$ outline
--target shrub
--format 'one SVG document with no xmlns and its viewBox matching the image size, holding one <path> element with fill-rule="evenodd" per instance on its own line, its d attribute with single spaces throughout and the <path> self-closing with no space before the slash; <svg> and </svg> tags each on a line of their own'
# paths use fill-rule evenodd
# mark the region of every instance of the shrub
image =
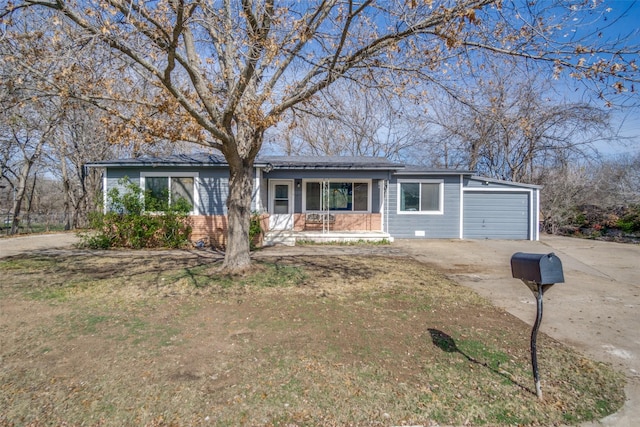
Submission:
<svg viewBox="0 0 640 427">
<path fill-rule="evenodd" d="M 640 206 L 635 206 L 629 208 L 625 214 L 618 220 L 617 225 L 620 229 L 627 233 L 635 233 L 640 232 Z"/>
<path fill-rule="evenodd" d="M 260 237 L 263 232 L 261 224 L 261 219 L 260 214 L 254 213 L 251 217 L 250 223 L 249 234 L 250 249 L 254 250 L 260 241 Z"/>
<path fill-rule="evenodd" d="M 140 249 L 144 248 L 159 247 L 178 248 L 187 244 L 191 233 L 191 228 L 187 222 L 188 213 L 191 209 L 191 205 L 183 198 L 177 200 L 169 204 L 167 195 L 165 203 L 158 203 L 156 199 L 150 209 L 153 213 L 145 212 L 145 200 L 153 200 L 147 195 L 143 196 L 142 189 L 127 178 L 119 180 L 119 186 L 110 190 L 107 195 L 107 213 L 95 213 L 91 218 L 91 227 L 95 232 L 83 237 L 83 243 L 87 246 L 94 249 L 107 249 L 117 247 Z"/>
</svg>

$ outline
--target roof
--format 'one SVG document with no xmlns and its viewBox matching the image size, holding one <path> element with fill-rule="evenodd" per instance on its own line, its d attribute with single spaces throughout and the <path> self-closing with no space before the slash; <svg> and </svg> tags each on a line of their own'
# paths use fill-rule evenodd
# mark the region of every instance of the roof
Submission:
<svg viewBox="0 0 640 427">
<path fill-rule="evenodd" d="M 334 156 L 267 156 L 258 158 L 259 161 L 270 165 L 275 169 L 339 169 L 348 170 L 352 169 L 371 170 L 395 170 L 404 168 L 403 164 L 393 162 L 385 158 L 377 157 Z"/>
<path fill-rule="evenodd" d="M 316 170 L 320 169 L 343 170 L 390 170 L 399 175 L 437 174 L 442 175 L 474 175 L 476 171 L 458 169 L 432 168 L 416 165 L 405 165 L 401 163 L 394 162 L 382 157 L 357 156 L 263 156 L 256 159 L 254 166 L 265 168 L 265 170 L 284 169 Z M 135 158 L 109 160 L 87 163 L 86 167 L 138 167 L 145 166 L 149 167 L 170 166 L 212 166 L 225 167 L 229 165 L 221 154 L 200 153 L 192 154 L 179 154 L 162 157 L 146 156 Z"/>
<path fill-rule="evenodd" d="M 482 181 L 488 183 L 493 183 L 524 188 L 541 189 L 544 187 L 540 185 L 521 183 L 522 182 L 509 181 L 498 179 L 475 175 L 470 177 L 471 180 L 478 181 Z"/>
<path fill-rule="evenodd" d="M 192 154 L 179 154 L 162 157 L 146 156 L 147 155 L 136 158 L 132 158 L 101 161 L 87 163 L 86 166 L 91 167 L 113 167 L 158 166 L 228 166 L 224 156 L 216 154 L 202 153 L 196 153 Z"/>
<path fill-rule="evenodd" d="M 374 157 L 315 156 L 268 156 L 264 157 L 258 157 L 254 163 L 256 167 L 269 167 L 273 169 L 355 169 L 370 170 L 374 169 L 391 170 L 401 169 L 405 165 L 392 162 L 384 158 Z M 222 155 L 203 153 L 180 154 L 163 157 L 144 156 L 136 158 L 109 160 L 87 163 L 87 167 L 125 167 L 148 166 L 154 167 L 163 166 L 227 166 L 228 164 Z"/>
<path fill-rule="evenodd" d="M 382 157 L 328 156 L 259 156 L 253 164 L 257 167 L 265 168 L 265 171 L 275 169 L 287 169 L 316 170 L 321 169 L 344 170 L 392 170 L 396 176 L 404 176 L 428 174 L 429 175 L 467 175 L 470 179 L 528 188 L 542 188 L 542 186 L 494 179 L 475 175 L 476 171 L 460 169 L 430 168 L 418 165 L 405 165 L 401 163 L 396 163 Z M 193 166 L 204 166 L 227 167 L 228 163 L 221 154 L 200 153 L 179 154 L 162 157 L 146 156 L 135 158 L 109 160 L 86 163 L 86 167 L 128 167 Z"/>
<path fill-rule="evenodd" d="M 476 173 L 476 172 L 472 170 L 458 169 L 436 168 L 431 168 L 423 166 L 415 165 L 408 165 L 401 170 L 396 172 L 396 175 L 418 175 L 422 174 L 439 175 L 472 175 Z"/>
</svg>

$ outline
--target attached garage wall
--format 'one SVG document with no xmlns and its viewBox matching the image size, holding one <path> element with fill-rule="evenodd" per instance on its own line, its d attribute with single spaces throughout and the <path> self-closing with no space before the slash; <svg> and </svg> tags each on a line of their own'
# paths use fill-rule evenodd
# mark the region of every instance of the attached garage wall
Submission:
<svg viewBox="0 0 640 427">
<path fill-rule="evenodd" d="M 388 189 L 388 196 L 386 201 L 387 209 L 387 230 L 394 238 L 460 238 L 460 213 L 461 179 L 460 175 L 438 175 L 434 174 L 426 175 L 412 175 L 405 174 L 392 176 Z M 398 185 L 399 181 L 415 181 L 426 180 L 441 181 L 443 186 L 443 209 L 441 214 L 398 214 L 398 208 Z"/>
<path fill-rule="evenodd" d="M 531 239 L 531 192 L 527 191 L 522 192 L 516 191 L 464 191 L 463 202 L 463 238 L 468 239 Z"/>
</svg>

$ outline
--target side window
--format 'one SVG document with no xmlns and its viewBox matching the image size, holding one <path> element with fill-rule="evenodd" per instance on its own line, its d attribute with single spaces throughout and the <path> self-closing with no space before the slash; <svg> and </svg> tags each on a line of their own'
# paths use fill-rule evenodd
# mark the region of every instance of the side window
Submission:
<svg viewBox="0 0 640 427">
<path fill-rule="evenodd" d="M 440 211 L 440 184 L 432 183 L 421 183 L 420 208 L 421 211 Z"/>
<path fill-rule="evenodd" d="M 195 178 L 192 176 L 144 176 L 144 194 L 145 210 L 149 212 L 160 212 L 165 210 L 170 206 L 174 207 L 179 206 L 187 210 L 192 210 L 195 205 Z"/>
<path fill-rule="evenodd" d="M 400 182 L 398 185 L 398 211 L 401 213 L 443 213 L 442 200 L 443 182 L 425 182 L 417 181 L 415 182 Z"/>
<path fill-rule="evenodd" d="M 169 206 L 169 182 L 168 177 L 145 177 L 145 210 L 153 212 L 158 212 L 163 211 Z"/>
<path fill-rule="evenodd" d="M 193 208 L 194 204 L 194 177 L 171 177 L 170 181 L 171 183 L 171 196 L 170 201 L 175 204 L 178 200 L 183 199 L 187 203 Z"/>
</svg>

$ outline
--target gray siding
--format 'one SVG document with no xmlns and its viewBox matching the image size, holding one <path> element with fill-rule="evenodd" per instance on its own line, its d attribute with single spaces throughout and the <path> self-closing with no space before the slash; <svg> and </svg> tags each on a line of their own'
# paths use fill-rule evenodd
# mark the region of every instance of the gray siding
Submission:
<svg viewBox="0 0 640 427">
<path fill-rule="evenodd" d="M 226 215 L 227 211 L 226 201 L 228 196 L 229 184 L 229 171 L 225 168 L 210 168 L 212 169 L 196 170 L 199 174 L 199 185 L 200 209 L 199 211 L 201 215 Z"/>
<path fill-rule="evenodd" d="M 372 213 L 380 213 L 382 206 L 381 193 L 380 188 L 381 182 L 385 182 L 383 180 L 377 179 L 372 180 L 371 197 L 371 207 Z"/>
<path fill-rule="evenodd" d="M 447 176 L 429 175 L 417 175 L 413 176 L 403 175 L 395 175 L 391 178 L 388 188 L 388 198 L 386 211 L 388 232 L 395 238 L 460 238 L 460 176 L 452 175 Z M 443 214 L 398 214 L 398 180 L 425 180 L 444 180 L 444 196 Z M 419 235 L 424 232 L 424 236 Z"/>
<path fill-rule="evenodd" d="M 175 173 L 186 172 L 198 172 L 199 175 L 197 188 L 200 202 L 197 211 L 202 215 L 226 215 L 227 211 L 226 202 L 228 195 L 229 172 L 227 168 L 223 167 L 196 167 L 192 168 L 182 167 L 127 168 L 115 168 L 111 167 L 107 169 L 107 191 L 112 188 L 118 185 L 118 180 L 126 176 L 133 182 L 140 184 L 140 171 L 167 172 Z M 256 210 L 256 198 L 254 197 L 252 201 L 252 210 Z"/>
<path fill-rule="evenodd" d="M 121 194 L 125 193 L 125 186 L 119 183 L 120 179 L 128 178 L 133 183 L 139 185 L 140 181 L 139 182 L 140 175 L 139 170 L 132 168 L 121 168 L 115 169 L 109 168 L 106 172 L 106 188 L 104 189 L 104 197 L 103 201 L 106 210 L 112 209 L 108 204 L 108 200 L 107 195 L 110 190 L 114 188 L 119 188 Z"/>
<path fill-rule="evenodd" d="M 139 184 L 140 171 L 138 169 L 130 168 L 108 168 L 106 173 L 107 185 L 107 191 L 115 187 L 121 187 L 118 183 L 119 179 L 127 178 L 131 181 L 135 183 Z"/>
<path fill-rule="evenodd" d="M 464 215 L 463 238 L 470 239 L 529 239 L 530 226 L 531 222 L 530 211 L 529 192 L 509 192 L 473 191 L 464 191 Z"/>
</svg>

